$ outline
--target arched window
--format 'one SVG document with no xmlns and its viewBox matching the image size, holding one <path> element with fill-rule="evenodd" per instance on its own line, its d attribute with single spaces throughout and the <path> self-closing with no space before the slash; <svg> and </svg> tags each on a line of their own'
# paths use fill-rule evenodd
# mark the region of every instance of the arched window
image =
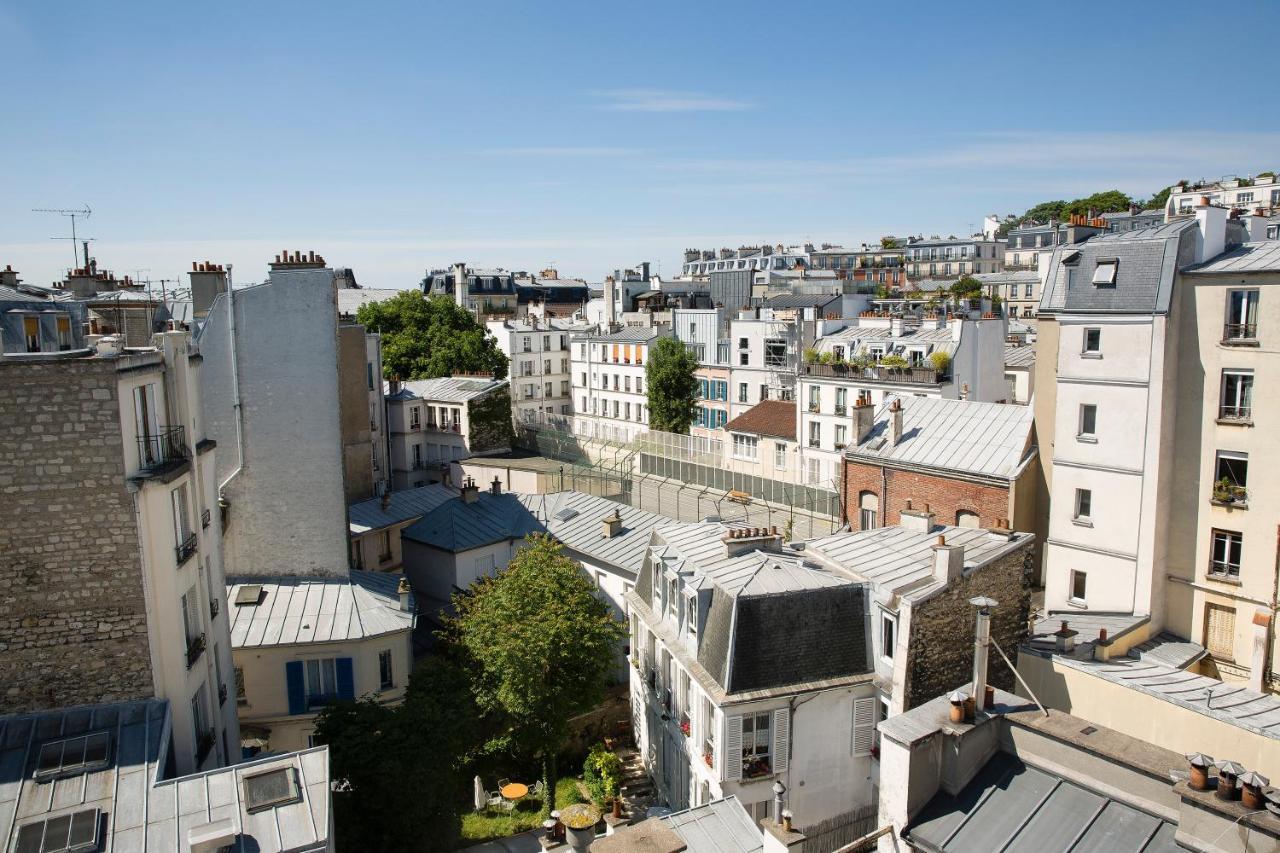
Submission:
<svg viewBox="0 0 1280 853">
<path fill-rule="evenodd" d="M 979 517 L 977 513 L 966 510 L 959 510 L 956 514 L 956 526 L 976 528 L 980 526 Z"/>
<path fill-rule="evenodd" d="M 859 495 L 859 530 L 868 530 L 876 528 L 879 510 L 879 496 L 873 491 L 861 491 Z"/>
</svg>

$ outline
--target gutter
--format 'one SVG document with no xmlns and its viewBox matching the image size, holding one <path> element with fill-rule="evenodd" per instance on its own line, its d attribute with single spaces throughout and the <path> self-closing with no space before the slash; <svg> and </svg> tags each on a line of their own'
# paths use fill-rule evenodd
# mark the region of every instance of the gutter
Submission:
<svg viewBox="0 0 1280 853">
<path fill-rule="evenodd" d="M 219 485 L 219 493 L 242 471 L 244 462 L 243 443 L 243 411 L 239 383 L 236 332 L 235 324 L 234 289 L 232 274 L 232 264 L 226 265 L 227 279 L 228 338 L 230 354 L 233 405 L 235 420 L 237 459 L 236 467 Z"/>
</svg>

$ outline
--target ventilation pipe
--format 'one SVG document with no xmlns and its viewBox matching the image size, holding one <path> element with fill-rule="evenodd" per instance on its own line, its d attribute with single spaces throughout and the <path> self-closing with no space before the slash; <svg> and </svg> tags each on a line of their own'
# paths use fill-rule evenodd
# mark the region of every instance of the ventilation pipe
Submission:
<svg viewBox="0 0 1280 853">
<path fill-rule="evenodd" d="M 988 648 L 990 641 L 990 610 L 998 606 L 998 602 L 988 597 L 982 596 L 970 599 L 969 603 L 977 608 L 974 650 L 973 685 L 972 695 L 976 706 L 985 708 L 989 706 L 987 691 Z"/>
</svg>

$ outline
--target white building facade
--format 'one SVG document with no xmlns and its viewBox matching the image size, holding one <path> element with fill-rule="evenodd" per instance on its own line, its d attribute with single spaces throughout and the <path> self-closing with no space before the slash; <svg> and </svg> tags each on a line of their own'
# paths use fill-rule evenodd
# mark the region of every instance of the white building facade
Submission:
<svg viewBox="0 0 1280 853">
<path fill-rule="evenodd" d="M 572 337 L 572 359 L 575 433 L 581 437 L 628 443 L 639 433 L 647 430 L 649 419 L 645 369 L 650 349 L 661 335 L 669 334 L 665 329 L 643 328 L 625 328 L 611 333 L 580 334 Z"/>
</svg>

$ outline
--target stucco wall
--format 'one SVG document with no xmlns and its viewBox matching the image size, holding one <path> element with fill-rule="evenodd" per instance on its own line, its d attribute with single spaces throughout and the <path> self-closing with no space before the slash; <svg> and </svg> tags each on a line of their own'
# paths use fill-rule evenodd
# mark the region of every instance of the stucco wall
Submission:
<svg viewBox="0 0 1280 853">
<path fill-rule="evenodd" d="M 238 463 L 229 341 L 228 293 L 218 296 L 199 339 L 204 381 L 203 409 L 207 435 L 219 443 L 218 476 L 231 509 L 224 542 L 227 574 L 345 576 L 347 571 L 347 527 L 339 395 L 336 296 L 332 270 L 273 271 L 267 284 L 234 291 L 235 327 L 244 442 L 242 470 L 228 482 Z"/>
</svg>

